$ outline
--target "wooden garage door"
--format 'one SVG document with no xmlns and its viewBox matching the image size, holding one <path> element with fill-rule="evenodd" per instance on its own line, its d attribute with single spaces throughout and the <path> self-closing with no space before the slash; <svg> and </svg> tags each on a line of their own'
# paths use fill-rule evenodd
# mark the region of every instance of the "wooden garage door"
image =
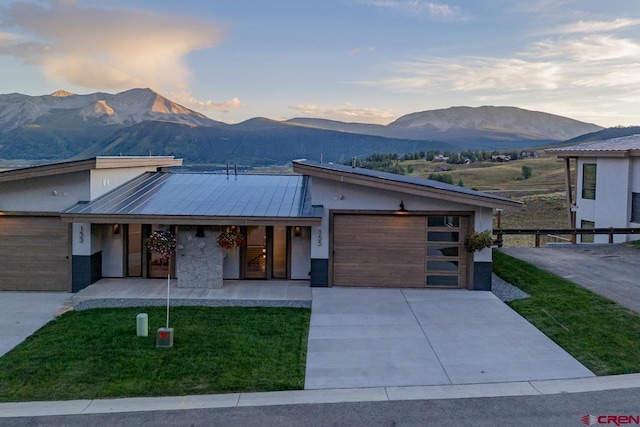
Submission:
<svg viewBox="0 0 640 427">
<path fill-rule="evenodd" d="M 467 232 L 471 215 L 440 213 L 421 215 L 391 215 L 336 213 L 333 217 L 333 243 L 332 284 L 339 286 L 421 287 L 463 288 L 467 286 L 468 268 L 468 255 L 463 247 L 463 237 Z"/>
<path fill-rule="evenodd" d="M 32 290 L 71 291 L 70 268 L 71 263 L 69 225 L 57 217 L 0 216 L 0 290 Z"/>
<path fill-rule="evenodd" d="M 425 287 L 425 269 L 426 247 L 425 243 L 426 227 L 426 218 L 421 216 L 337 214 L 333 218 L 333 285 L 344 286 L 418 287 Z"/>
</svg>

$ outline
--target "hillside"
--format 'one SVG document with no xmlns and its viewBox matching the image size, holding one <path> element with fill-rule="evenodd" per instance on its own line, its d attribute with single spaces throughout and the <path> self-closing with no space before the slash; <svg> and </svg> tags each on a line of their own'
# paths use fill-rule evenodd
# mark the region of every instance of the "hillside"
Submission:
<svg viewBox="0 0 640 427">
<path fill-rule="evenodd" d="M 406 115 L 385 126 L 342 122 L 309 118 L 296 118 L 288 122 L 316 128 L 397 138 L 418 139 L 432 139 L 467 145 L 471 148 L 506 148 L 515 144 L 526 146 L 538 146 L 566 140 L 586 133 L 600 131 L 603 127 L 555 115 L 512 107 L 502 107 L 485 106 L 481 107 L 457 107 L 419 112 Z"/>
<path fill-rule="evenodd" d="M 640 134 L 640 126 L 632 126 L 628 127 L 615 127 L 604 129 L 599 131 L 586 134 L 571 139 L 567 141 L 562 145 L 569 145 L 587 142 L 604 140 L 633 135 Z"/>
</svg>

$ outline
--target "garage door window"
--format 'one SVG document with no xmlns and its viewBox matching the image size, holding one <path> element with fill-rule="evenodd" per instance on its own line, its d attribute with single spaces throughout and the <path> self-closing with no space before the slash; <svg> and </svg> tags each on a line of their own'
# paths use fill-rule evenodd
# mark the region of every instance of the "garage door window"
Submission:
<svg viewBox="0 0 640 427">
<path fill-rule="evenodd" d="M 460 236 L 464 234 L 461 226 L 464 222 L 460 216 L 438 216 L 434 215 L 427 217 L 427 222 L 426 245 L 427 245 L 425 269 L 426 286 L 433 287 L 458 287 L 464 285 L 464 274 L 463 269 L 464 263 L 463 256 L 464 252 L 460 248 Z"/>
</svg>

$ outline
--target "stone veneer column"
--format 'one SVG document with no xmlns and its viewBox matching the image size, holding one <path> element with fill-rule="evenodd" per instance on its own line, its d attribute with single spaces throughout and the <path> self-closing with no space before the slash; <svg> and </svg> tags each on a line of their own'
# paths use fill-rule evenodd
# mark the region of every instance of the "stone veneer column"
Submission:
<svg viewBox="0 0 640 427">
<path fill-rule="evenodd" d="M 197 226 L 180 226 L 177 238 L 176 265 L 177 287 L 212 288 L 223 288 L 223 263 L 224 257 L 223 250 L 217 244 L 216 240 L 220 232 L 214 227 L 204 227 L 204 237 L 196 237 Z"/>
</svg>

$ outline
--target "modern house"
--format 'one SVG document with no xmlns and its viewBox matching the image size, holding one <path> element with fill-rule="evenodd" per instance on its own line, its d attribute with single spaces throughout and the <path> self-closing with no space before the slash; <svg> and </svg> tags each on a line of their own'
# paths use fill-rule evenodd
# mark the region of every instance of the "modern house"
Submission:
<svg viewBox="0 0 640 427">
<path fill-rule="evenodd" d="M 597 141 L 545 150 L 565 160 L 567 181 L 567 201 L 574 216 L 575 225 L 579 228 L 640 228 L 640 134 L 601 141 Z M 582 235 L 581 239 L 582 243 L 608 243 L 608 235 Z M 638 238 L 631 235 L 614 235 L 614 243 L 621 243 Z M 573 160 L 576 178 L 575 197 L 572 192 L 571 177 L 571 160 Z"/>
<path fill-rule="evenodd" d="M 488 290 L 491 285 L 491 248 L 469 254 L 462 245 L 468 233 L 492 229 L 493 209 L 520 205 L 515 201 L 434 181 L 335 164 L 301 160 L 293 161 L 293 175 L 268 175 L 170 172 L 169 168 L 182 164 L 172 157 L 99 157 L 92 159 L 0 172 L 0 290 L 59 290 L 75 292 L 103 278 L 149 278 L 175 276 L 179 287 L 222 287 L 225 280 L 303 280 L 314 286 L 425 287 Z M 177 251 L 168 263 L 146 250 L 145 239 L 155 230 L 167 230 L 177 237 Z M 239 248 L 224 249 L 216 243 L 221 232 L 241 232 L 247 243 Z"/>
</svg>

